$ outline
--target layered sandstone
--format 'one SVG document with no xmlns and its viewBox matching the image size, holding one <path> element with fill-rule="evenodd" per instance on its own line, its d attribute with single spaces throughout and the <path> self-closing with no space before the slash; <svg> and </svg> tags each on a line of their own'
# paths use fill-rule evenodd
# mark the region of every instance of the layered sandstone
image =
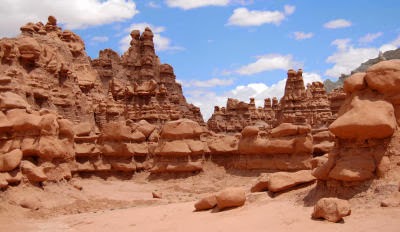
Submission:
<svg viewBox="0 0 400 232">
<path fill-rule="evenodd" d="M 98 59 L 91 60 L 86 54 L 83 40 L 76 34 L 68 30 L 63 30 L 58 26 L 55 17 L 50 16 L 47 23 L 29 23 L 21 27 L 21 35 L 15 38 L 0 39 L 0 173 L 1 187 L 26 179 L 32 182 L 51 180 L 70 179 L 72 174 L 121 172 L 133 174 L 136 170 L 151 169 L 153 149 L 157 146 L 161 124 L 184 117 L 194 120 L 199 127 L 204 124 L 199 108 L 187 103 L 182 93 L 182 86 L 175 81 L 175 75 L 172 67 L 167 64 L 161 64 L 155 52 L 152 31 L 148 28 L 141 34 L 136 30 L 131 33 L 132 39 L 130 49 L 121 56 L 109 49 L 100 52 Z"/>
</svg>

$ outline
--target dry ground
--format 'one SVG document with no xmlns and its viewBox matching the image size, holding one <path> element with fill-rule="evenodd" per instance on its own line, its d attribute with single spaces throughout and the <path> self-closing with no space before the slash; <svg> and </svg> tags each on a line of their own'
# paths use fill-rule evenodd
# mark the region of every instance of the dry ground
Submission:
<svg viewBox="0 0 400 232">
<path fill-rule="evenodd" d="M 95 177 L 82 179 L 77 178 L 71 183 L 54 183 L 46 185 L 41 188 L 27 185 L 12 187 L 0 194 L 0 231 L 120 231 L 264 231 L 399 231 L 400 225 L 400 208 L 383 208 L 379 206 L 379 201 L 397 190 L 397 185 L 390 183 L 371 184 L 370 189 L 352 195 L 352 214 L 340 223 L 331 223 L 324 221 L 311 219 L 312 206 L 317 198 L 316 190 L 316 184 L 308 185 L 281 194 L 257 193 L 248 192 L 246 204 L 242 207 L 219 212 L 215 209 L 210 211 L 194 212 L 194 203 L 197 199 L 229 186 L 240 186 L 248 190 L 254 182 L 259 173 L 253 172 L 245 172 L 227 173 L 222 167 L 208 166 L 206 172 L 193 176 L 150 176 L 146 173 L 140 173 L 128 180 L 121 180 L 114 178 L 103 179 Z M 152 190 L 163 194 L 163 199 L 152 199 Z M 82 186 L 82 190 L 77 189 Z"/>
</svg>

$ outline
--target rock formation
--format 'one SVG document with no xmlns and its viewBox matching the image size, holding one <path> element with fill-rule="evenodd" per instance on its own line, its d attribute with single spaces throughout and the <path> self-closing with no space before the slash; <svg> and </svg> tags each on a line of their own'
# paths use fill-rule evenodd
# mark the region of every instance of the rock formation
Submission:
<svg viewBox="0 0 400 232">
<path fill-rule="evenodd" d="M 290 69 L 287 74 L 287 78 L 284 95 L 278 103 L 277 98 L 269 99 L 271 98 L 264 99 L 264 107 L 256 107 L 254 98 L 250 98 L 250 103 L 241 102 L 235 99 L 228 98 L 226 107 L 221 107 L 215 106 L 214 114 L 210 118 L 207 123 L 209 129 L 215 132 L 220 132 L 231 133 L 240 132 L 245 126 L 256 125 L 263 128 L 270 129 L 282 123 L 308 123 L 314 128 L 326 128 L 334 120 L 333 116 L 337 113 L 337 111 L 344 99 L 342 92 L 339 90 L 329 95 L 325 91 L 323 83 L 319 82 L 314 82 L 306 86 L 305 88 L 301 70 L 296 71 Z"/>
<path fill-rule="evenodd" d="M 0 126 L 2 131 L 0 146 L 0 171 L 10 173 L 2 175 L 1 180 L 7 179 L 13 182 L 17 181 L 11 175 L 21 176 L 15 173 L 21 162 L 21 171 L 30 181 L 57 180 L 63 178 L 70 178 L 73 173 L 85 173 L 117 171 L 126 172 L 152 168 L 148 157 L 153 143 L 157 143 L 160 126 L 166 122 L 184 117 L 189 118 L 203 125 L 203 120 L 199 108 L 187 103 L 182 93 L 181 85 L 176 82 L 173 68 L 167 64 L 161 64 L 155 53 L 152 32 L 148 27 L 142 34 L 136 30 L 131 33 L 132 40 L 129 50 L 121 57 L 115 52 L 109 49 L 100 52 L 98 59 L 91 60 L 86 54 L 84 42 L 76 33 L 59 28 L 55 17 L 49 16 L 47 23 L 29 23 L 21 27 L 21 35 L 16 38 L 5 38 L 0 40 Z"/>
<path fill-rule="evenodd" d="M 335 143 L 335 148 L 325 156 L 316 159 L 312 162 L 314 169 L 312 174 L 320 180 L 328 181 L 351 182 L 356 182 L 368 180 L 378 176 L 390 175 L 390 171 L 397 168 L 395 164 L 398 162 L 397 153 L 398 145 L 399 101 L 398 101 L 400 69 L 400 60 L 382 61 L 372 66 L 364 73 L 357 73 L 345 80 L 344 89 L 347 93 L 344 104 L 341 108 L 338 114 L 338 118 L 329 126 L 329 130 L 336 136 Z"/>
</svg>

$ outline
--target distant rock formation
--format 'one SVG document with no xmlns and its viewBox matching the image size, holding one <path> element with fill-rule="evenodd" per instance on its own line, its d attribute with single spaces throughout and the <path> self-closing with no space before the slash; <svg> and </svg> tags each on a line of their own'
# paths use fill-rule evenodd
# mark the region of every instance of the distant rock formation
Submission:
<svg viewBox="0 0 400 232">
<path fill-rule="evenodd" d="M 226 107 L 221 107 L 215 106 L 214 114 L 210 118 L 207 123 L 209 129 L 215 132 L 234 133 L 240 132 L 245 126 L 255 125 L 262 128 L 272 128 L 282 123 L 295 123 L 299 124 L 306 123 L 310 124 L 314 128 L 325 128 L 333 121 L 338 110 L 344 99 L 345 95 L 343 91 L 338 90 L 333 93 L 328 95 L 325 90 L 322 82 L 314 82 L 306 86 L 305 88 L 301 70 L 296 71 L 290 69 L 287 74 L 287 78 L 284 95 L 278 103 L 277 97 L 272 99 L 268 98 L 264 100 L 264 107 L 256 107 L 254 98 L 250 98 L 250 103 L 241 102 L 235 99 L 228 98 Z"/>
</svg>

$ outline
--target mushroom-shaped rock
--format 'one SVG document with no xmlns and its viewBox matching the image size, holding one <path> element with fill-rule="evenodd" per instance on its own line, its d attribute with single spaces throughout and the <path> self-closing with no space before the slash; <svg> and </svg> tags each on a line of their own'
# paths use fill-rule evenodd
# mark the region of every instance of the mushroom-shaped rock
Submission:
<svg viewBox="0 0 400 232">
<path fill-rule="evenodd" d="M 179 120 L 167 122 L 162 128 L 160 136 L 161 136 L 161 139 L 169 139 L 173 140 L 186 139 L 198 139 L 200 136 L 204 131 L 204 130 L 197 122 L 187 119 L 179 119 Z"/>
<path fill-rule="evenodd" d="M 23 155 L 21 150 L 20 149 L 16 149 L 4 154 L 0 154 L 0 171 L 4 172 L 6 171 L 10 171 L 16 168 L 20 163 Z"/>
<path fill-rule="evenodd" d="M 223 209 L 233 207 L 243 206 L 246 200 L 245 192 L 243 189 L 239 188 L 227 188 L 217 193 L 216 198 L 217 202 L 217 205 L 219 209 Z"/>
<path fill-rule="evenodd" d="M 194 206 L 197 211 L 206 210 L 214 208 L 217 204 L 217 200 L 215 195 L 211 195 L 203 198 L 196 202 Z"/>
<path fill-rule="evenodd" d="M 352 93 L 359 90 L 366 88 L 365 77 L 366 73 L 362 72 L 360 73 L 356 73 L 352 75 L 344 81 L 343 88 L 346 93 Z"/>
<path fill-rule="evenodd" d="M 377 91 L 383 94 L 392 93 L 398 93 L 400 90 L 400 59 L 392 59 L 394 60 L 383 61 L 376 64 L 368 68 L 365 78 L 367 83 L 368 87 Z"/>
<path fill-rule="evenodd" d="M 316 219 L 323 218 L 331 222 L 337 222 L 341 220 L 345 216 L 347 216 L 351 214 L 351 209 L 350 205 L 348 201 L 336 198 L 323 198 L 319 200 L 318 200 L 317 204 L 314 206 L 314 210 L 312 214 L 312 218 Z"/>
<path fill-rule="evenodd" d="M 381 100 L 373 96 L 360 96 L 356 95 L 351 101 L 346 112 L 340 116 L 329 126 L 329 130 L 338 137 L 344 139 L 381 139 L 393 136 L 396 126 L 396 120 L 394 114 L 394 109 L 392 104 L 384 100 Z M 342 106 L 346 108 L 346 105 Z"/>
<path fill-rule="evenodd" d="M 21 162 L 21 168 L 22 174 L 26 176 L 29 181 L 34 182 L 39 182 L 46 181 L 48 178 L 43 171 L 43 169 L 39 167 L 38 167 L 29 161 L 24 160 L 24 161 Z"/>
</svg>

